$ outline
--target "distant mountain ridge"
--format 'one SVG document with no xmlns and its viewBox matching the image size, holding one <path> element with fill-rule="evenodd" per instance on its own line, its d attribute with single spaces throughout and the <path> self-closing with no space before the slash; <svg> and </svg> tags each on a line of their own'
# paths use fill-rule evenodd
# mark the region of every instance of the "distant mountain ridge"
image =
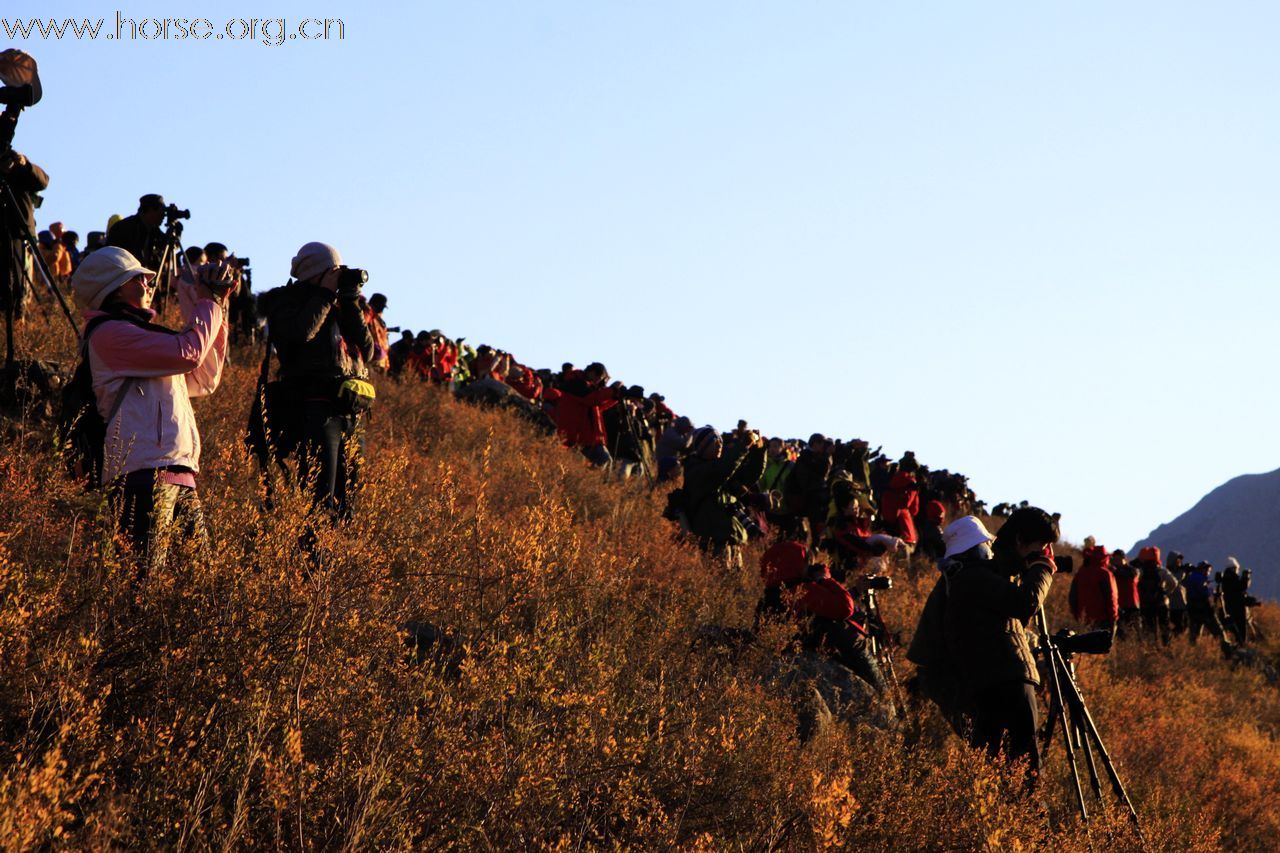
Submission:
<svg viewBox="0 0 1280 853">
<path fill-rule="evenodd" d="M 1261 598 L 1280 601 L 1280 469 L 1268 473 L 1239 476 L 1214 489 L 1187 511 L 1168 523 L 1161 525 L 1132 547 L 1131 557 L 1142 547 L 1158 545 L 1164 554 L 1171 550 L 1180 551 L 1188 562 L 1210 561 L 1217 570 L 1222 568 L 1228 556 L 1235 556 L 1244 568 L 1253 568 L 1252 593 Z"/>
</svg>

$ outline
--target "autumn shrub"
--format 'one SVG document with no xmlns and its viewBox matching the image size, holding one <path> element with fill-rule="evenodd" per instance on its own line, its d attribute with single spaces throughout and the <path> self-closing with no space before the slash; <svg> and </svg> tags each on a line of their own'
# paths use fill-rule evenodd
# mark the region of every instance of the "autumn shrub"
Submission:
<svg viewBox="0 0 1280 853">
<path fill-rule="evenodd" d="M 749 627 L 759 586 L 753 571 L 734 577 L 710 568 L 660 517 L 664 497 L 642 484 L 613 482 L 524 422 L 500 411 L 461 406 L 436 388 L 380 381 L 355 521 L 314 526 L 305 497 L 286 489 L 266 512 L 260 476 L 241 445 L 258 355 L 238 350 L 215 397 L 196 404 L 204 445 L 200 486 L 214 544 L 210 555 L 183 548 L 141 585 L 116 553 L 99 495 L 83 493 L 61 475 L 47 420 L 37 406 L 8 418 L 0 480 L 0 837 L 7 848 L 547 848 L 588 846 L 783 849 L 1136 849 L 1126 816 L 1113 805 L 1082 831 L 1059 748 L 1050 751 L 1040 790 L 1028 795 L 1018 772 L 990 764 L 959 742 L 929 707 L 915 707 L 896 729 L 836 725 L 801 744 L 791 700 L 764 686 L 782 641 L 771 635 L 741 653 L 694 644 L 701 625 Z M 1270 798 L 1280 787 L 1280 702 L 1261 668 L 1227 664 L 1212 641 L 1163 649 L 1125 641 L 1109 657 L 1079 660 L 1079 680 L 1141 815 L 1149 849 L 1267 849 L 1279 829 Z M 908 641 L 933 577 L 897 568 L 898 584 L 880 598 L 888 622 Z M 26 342 L 43 357 L 69 359 L 69 336 L 56 333 Z M 426 649 L 406 644 L 414 625 L 434 627 L 444 640 Z M 1050 596 L 1050 622 L 1066 625 L 1065 581 Z M 315 530 L 314 557 L 298 548 L 307 529 Z M 1269 636 L 1280 628 L 1264 610 Z M 912 674 L 899 650 L 899 675 Z"/>
</svg>

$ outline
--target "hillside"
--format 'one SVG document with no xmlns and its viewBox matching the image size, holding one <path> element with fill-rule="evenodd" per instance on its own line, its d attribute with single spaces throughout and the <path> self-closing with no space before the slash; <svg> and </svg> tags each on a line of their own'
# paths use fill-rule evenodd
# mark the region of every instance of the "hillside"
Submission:
<svg viewBox="0 0 1280 853">
<path fill-rule="evenodd" d="M 1189 562 L 1208 561 L 1220 570 L 1228 556 L 1235 556 L 1244 567 L 1254 569 L 1252 594 L 1274 601 L 1280 600 L 1280 529 L 1275 522 L 1280 516 L 1280 469 L 1267 473 L 1236 477 L 1213 490 L 1188 510 L 1170 522 L 1161 525 L 1133 546 L 1133 553 L 1148 545 L 1158 545 L 1165 551 L 1180 550 Z"/>
<path fill-rule="evenodd" d="M 320 531 L 321 567 L 312 571 L 296 552 L 306 502 L 287 498 L 264 514 L 257 475 L 239 443 L 257 368 L 253 353 L 241 353 L 215 396 L 197 405 L 204 445 L 201 487 L 215 547 L 208 560 L 182 553 L 172 570 L 137 588 L 112 553 L 98 506 L 59 475 L 46 423 L 33 412 L 7 422 L 0 482 L 0 533 L 0 835 L 8 848 L 391 849 L 596 847 L 728 849 L 1090 849 L 1075 813 L 1059 745 L 1052 748 L 1038 795 L 964 747 L 927 705 L 894 731 L 833 725 L 802 745 L 791 701 L 764 683 L 787 638 L 777 631 L 739 656 L 694 647 L 698 625 L 749 626 L 760 587 L 755 574 L 729 578 L 709 571 L 696 551 L 672 541 L 661 494 L 606 480 L 578 457 L 505 414 L 462 406 L 431 387 L 383 382 L 368 439 L 366 478 L 354 524 Z M 1150 850 L 1269 850 L 1280 829 L 1273 798 L 1280 785 L 1280 701 L 1260 669 L 1226 665 L 1211 642 L 1159 651 L 1127 642 L 1106 658 L 1079 660 L 1079 680 L 1140 813 Z M 908 640 L 933 579 L 899 571 L 895 587 L 881 596 L 886 618 Z M 450 653 L 420 662 L 407 653 L 403 625 L 429 622 L 450 638 Z M 1096 849 L 1135 849 L 1127 821 L 1113 809 L 1092 826 Z M 56 334 L 38 342 L 43 355 L 66 359 L 71 341 Z M 1066 582 L 1053 588 L 1049 620 L 1065 625 Z M 1262 612 L 1267 635 L 1280 637 L 1280 621 Z"/>
</svg>

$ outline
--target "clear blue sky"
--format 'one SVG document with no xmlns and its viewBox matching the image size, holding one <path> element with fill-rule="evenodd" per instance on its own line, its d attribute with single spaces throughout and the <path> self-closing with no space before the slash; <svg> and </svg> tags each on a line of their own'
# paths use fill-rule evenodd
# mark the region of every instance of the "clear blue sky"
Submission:
<svg viewBox="0 0 1280 853">
<path fill-rule="evenodd" d="M 23 117 L 16 145 L 53 174 L 40 225 L 59 219 L 85 234 L 151 191 L 192 209 L 190 241 L 220 240 L 253 259 L 258 289 L 285 281 L 291 254 L 306 240 L 331 241 L 390 298 L 389 321 L 497 344 L 537 367 L 602 359 L 616 377 L 664 392 L 679 411 L 726 428 L 742 415 L 770 434 L 863 436 L 894 454 L 913 448 L 927 464 L 964 471 L 988 501 L 1025 498 L 1063 513 L 1067 535 L 1125 547 L 1229 477 L 1280 467 L 1273 398 L 1280 219 L 1280 7 L 1265 3 L 988 3 L 522 2 L 317 5 L 133 4 L 126 17 L 207 17 L 218 30 L 231 17 L 342 17 L 343 40 L 300 42 L 27 40 L 45 79 L 46 99 Z M 21 2 L 0 17 L 86 15 L 85 5 Z"/>
</svg>

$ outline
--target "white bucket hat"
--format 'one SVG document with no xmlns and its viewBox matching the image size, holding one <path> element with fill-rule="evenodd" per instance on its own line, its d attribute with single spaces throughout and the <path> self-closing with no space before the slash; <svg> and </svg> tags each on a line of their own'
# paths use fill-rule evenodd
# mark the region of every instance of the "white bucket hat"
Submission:
<svg viewBox="0 0 1280 853">
<path fill-rule="evenodd" d="M 292 261 L 291 268 L 291 276 L 298 281 L 307 281 L 335 267 L 342 266 L 342 259 L 337 249 L 328 244 L 317 242 L 311 242 L 302 246 Z"/>
<path fill-rule="evenodd" d="M 950 523 L 943 532 L 943 537 L 946 547 L 944 558 L 949 558 L 962 553 L 978 545 L 993 541 L 995 537 L 989 533 L 981 521 L 973 516 L 965 516 Z"/>
<path fill-rule="evenodd" d="M 71 286 L 75 300 L 83 310 L 98 310 L 109 295 L 133 278 L 141 274 L 155 276 L 154 271 L 147 269 L 127 250 L 117 247 L 104 247 L 93 252 L 80 264 L 72 278 Z"/>
</svg>

